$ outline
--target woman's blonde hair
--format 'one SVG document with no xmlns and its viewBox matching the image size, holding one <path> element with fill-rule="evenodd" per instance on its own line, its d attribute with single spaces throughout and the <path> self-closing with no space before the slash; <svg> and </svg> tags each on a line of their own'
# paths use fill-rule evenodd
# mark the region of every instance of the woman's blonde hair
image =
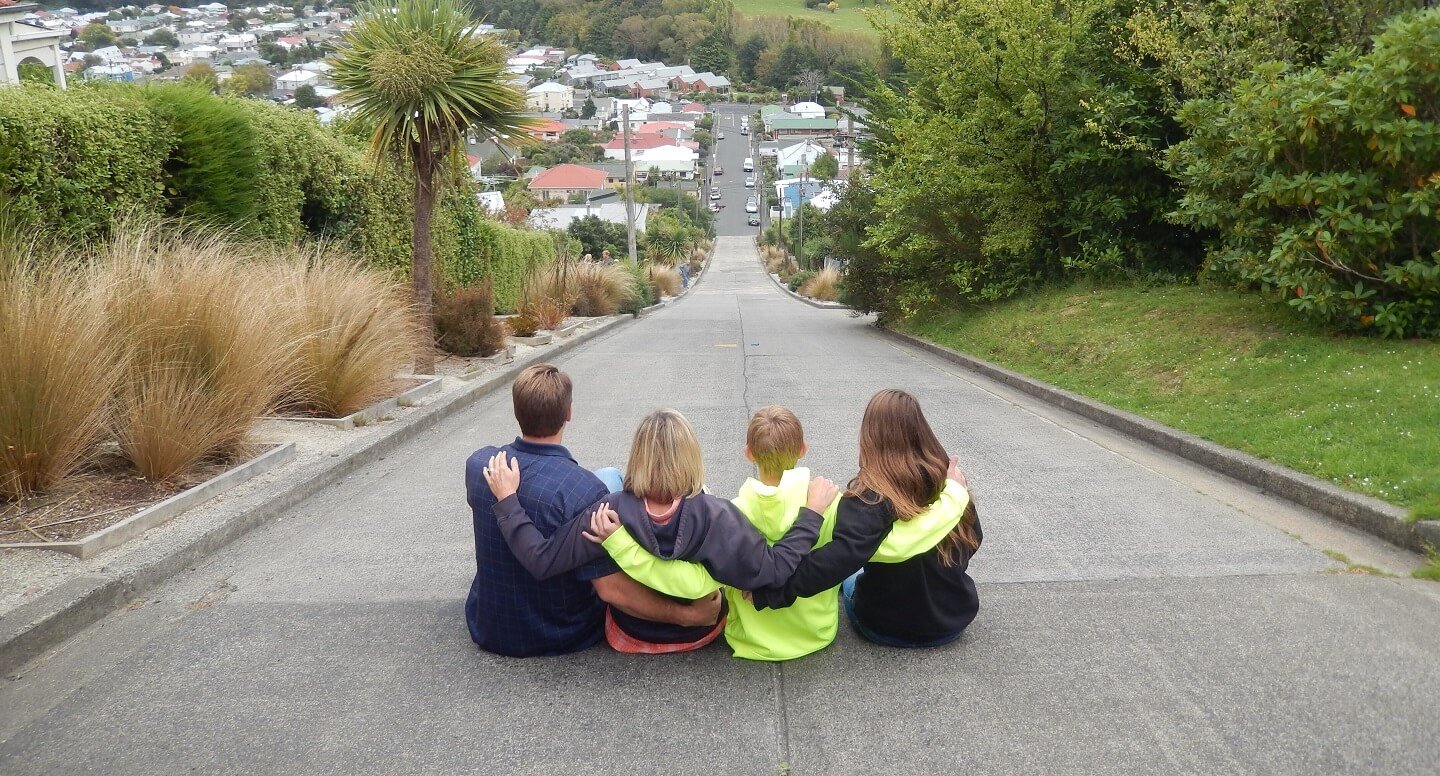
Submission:
<svg viewBox="0 0 1440 776">
<path fill-rule="evenodd" d="M 861 423 L 859 446 L 859 471 L 847 488 L 848 494 L 868 503 L 877 503 L 882 499 L 889 501 L 897 519 L 908 520 L 923 512 L 938 499 L 945 486 L 949 462 L 947 453 L 930 426 L 914 396 L 899 389 L 885 389 L 874 395 L 867 406 Z M 939 558 L 946 566 L 958 562 L 961 548 L 968 554 L 978 549 L 979 543 L 973 527 L 977 520 L 972 499 L 958 525 L 938 547 Z"/>
<path fill-rule="evenodd" d="M 634 435 L 624 478 L 624 490 L 636 496 L 662 502 L 699 495 L 703 482 L 703 457 L 696 433 L 685 417 L 676 410 L 666 408 L 655 411 L 642 420 Z"/>
</svg>

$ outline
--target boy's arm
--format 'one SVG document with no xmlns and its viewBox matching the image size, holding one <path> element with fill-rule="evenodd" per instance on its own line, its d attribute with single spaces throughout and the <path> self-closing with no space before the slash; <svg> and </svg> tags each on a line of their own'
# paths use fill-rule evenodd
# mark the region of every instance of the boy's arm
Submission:
<svg viewBox="0 0 1440 776">
<path fill-rule="evenodd" d="M 519 502 L 518 495 L 512 494 L 500 500 L 494 507 L 496 521 L 513 555 L 537 580 L 545 580 L 576 569 L 604 556 L 604 551 L 598 546 L 584 539 L 581 532 L 589 523 L 591 510 L 587 510 L 561 526 L 553 535 L 547 538 L 535 526 Z"/>
<path fill-rule="evenodd" d="M 685 561 L 661 559 L 645 550 L 625 528 L 621 527 L 604 540 L 602 545 L 613 561 L 630 577 L 647 587 L 665 594 L 689 600 L 702 599 L 716 591 L 720 585 L 701 564 Z"/>
</svg>

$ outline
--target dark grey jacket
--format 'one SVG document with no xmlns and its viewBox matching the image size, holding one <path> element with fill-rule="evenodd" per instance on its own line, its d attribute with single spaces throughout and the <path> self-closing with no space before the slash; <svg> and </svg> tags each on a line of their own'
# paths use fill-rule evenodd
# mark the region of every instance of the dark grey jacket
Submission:
<svg viewBox="0 0 1440 776">
<path fill-rule="evenodd" d="M 658 557 L 702 563 L 718 582 L 744 590 L 783 585 L 815 543 L 822 521 L 821 515 L 804 508 L 790 530 L 773 547 L 731 502 L 708 494 L 683 499 L 674 520 L 678 521 L 674 551 L 666 554 L 659 549 L 653 527 L 641 498 L 622 492 L 609 495 L 600 503 L 609 503 L 636 542 Z M 606 555 L 603 547 L 584 538 L 582 532 L 588 530 L 592 508 L 563 526 L 547 539 L 531 522 L 514 495 L 495 505 L 496 520 L 513 554 L 532 575 L 542 580 L 573 570 Z"/>
</svg>

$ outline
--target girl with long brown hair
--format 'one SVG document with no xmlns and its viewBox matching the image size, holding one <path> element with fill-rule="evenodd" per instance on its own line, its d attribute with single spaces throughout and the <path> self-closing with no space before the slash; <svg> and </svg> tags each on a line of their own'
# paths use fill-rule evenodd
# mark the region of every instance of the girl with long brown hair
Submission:
<svg viewBox="0 0 1440 776">
<path fill-rule="evenodd" d="M 842 497 L 832 540 L 806 557 L 785 584 L 752 591 L 756 608 L 787 606 L 798 598 L 811 596 L 842 583 L 842 599 L 852 624 L 862 636 L 877 643 L 902 647 L 936 647 L 955 640 L 977 615 L 979 603 L 975 585 L 967 573 L 970 557 L 979 549 L 982 539 L 980 523 L 955 460 L 948 457 L 914 397 L 905 391 L 887 388 L 871 398 L 860 425 L 859 470 Z M 943 500 L 941 494 L 959 491 L 962 498 Z"/>
</svg>

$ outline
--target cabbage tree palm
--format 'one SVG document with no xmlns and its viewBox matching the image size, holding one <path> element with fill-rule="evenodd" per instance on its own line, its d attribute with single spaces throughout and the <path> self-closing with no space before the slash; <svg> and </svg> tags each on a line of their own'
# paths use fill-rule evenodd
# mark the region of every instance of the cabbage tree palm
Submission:
<svg viewBox="0 0 1440 776">
<path fill-rule="evenodd" d="M 374 126 L 369 150 L 376 159 L 397 161 L 413 173 L 412 274 L 416 303 L 430 336 L 416 361 L 417 372 L 428 373 L 434 368 L 433 346 L 431 221 L 437 198 L 437 186 L 447 159 L 462 158 L 467 130 L 503 142 L 524 136 L 532 121 L 524 116 L 526 97 L 507 82 L 504 48 L 479 32 L 479 23 L 464 0 L 382 0 L 364 4 L 334 57 L 331 77 L 341 90 L 341 99 L 364 126 Z"/>
</svg>

